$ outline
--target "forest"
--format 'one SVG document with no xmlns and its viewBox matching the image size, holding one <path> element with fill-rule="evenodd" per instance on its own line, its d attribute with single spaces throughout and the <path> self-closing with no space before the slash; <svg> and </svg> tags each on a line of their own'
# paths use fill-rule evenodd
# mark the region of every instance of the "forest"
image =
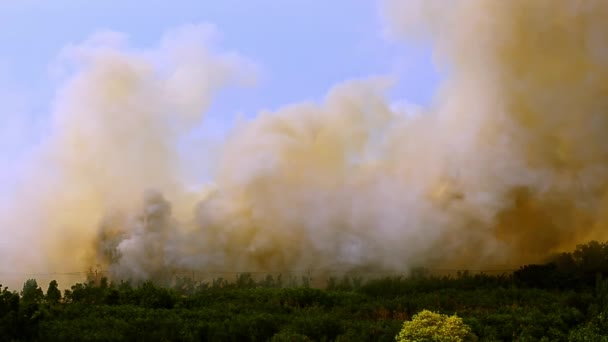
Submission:
<svg viewBox="0 0 608 342">
<path fill-rule="evenodd" d="M 44 288 L 34 279 L 26 280 L 20 292 L 4 287 L 0 293 L 0 341 L 393 341 L 407 322 L 424 310 L 460 317 L 471 333 L 465 339 L 430 337 L 424 341 L 608 341 L 608 242 L 592 241 L 578 246 L 574 251 L 554 256 L 544 264 L 526 265 L 509 274 L 492 275 L 461 272 L 454 276 L 436 276 L 423 272 L 414 272 L 408 277 L 387 277 L 376 279 L 366 279 L 350 276 L 329 279 L 323 288 L 312 287 L 306 280 L 271 275 L 259 281 L 249 274 L 240 274 L 234 280 L 221 279 L 205 282 L 179 277 L 168 287 L 151 282 L 133 283 L 126 281 L 110 281 L 106 278 L 90 279 L 62 291 L 54 280 Z"/>
</svg>

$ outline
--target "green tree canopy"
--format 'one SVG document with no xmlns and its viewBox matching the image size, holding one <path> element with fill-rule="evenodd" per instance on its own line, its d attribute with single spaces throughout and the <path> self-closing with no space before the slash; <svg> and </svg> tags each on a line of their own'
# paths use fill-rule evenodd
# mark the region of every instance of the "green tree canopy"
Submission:
<svg viewBox="0 0 608 342">
<path fill-rule="evenodd" d="M 52 280 L 49 284 L 46 295 L 46 299 L 48 303 L 57 303 L 60 301 L 61 297 L 61 292 L 58 288 L 58 284 L 56 280 Z"/>
<path fill-rule="evenodd" d="M 38 285 L 36 279 L 28 279 L 24 284 L 21 294 L 23 302 L 28 303 L 37 303 L 41 302 L 44 297 L 44 294 L 42 290 Z"/>
<path fill-rule="evenodd" d="M 396 337 L 396 342 L 459 342 L 472 340 L 471 329 L 463 323 L 462 319 L 455 315 L 449 316 L 437 313 L 428 310 L 424 310 L 415 315 L 411 321 L 406 321 L 403 326 L 401 331 Z"/>
</svg>

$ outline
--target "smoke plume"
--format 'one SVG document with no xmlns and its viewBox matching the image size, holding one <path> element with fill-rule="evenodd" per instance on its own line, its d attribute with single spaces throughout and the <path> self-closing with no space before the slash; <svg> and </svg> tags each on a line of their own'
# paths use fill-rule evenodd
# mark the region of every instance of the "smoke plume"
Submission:
<svg viewBox="0 0 608 342">
<path fill-rule="evenodd" d="M 535 261 L 589 239 L 607 239 L 608 225 L 608 82 L 608 3 L 601 0 L 558 1 L 548 0 L 458 0 L 448 3 L 437 0 L 382 1 L 389 35 L 396 39 L 430 39 L 446 78 L 432 106 L 416 114 L 396 109 L 385 96 L 393 81 L 389 77 L 353 80 L 334 86 L 321 103 L 299 103 L 261 114 L 236 126 L 226 139 L 211 185 L 191 192 L 184 175 L 193 156 L 180 157 L 179 140 L 198 124 L 216 92 L 226 87 L 252 81 L 252 64 L 235 54 L 216 52 L 211 46 L 209 27 L 187 27 L 168 33 L 157 50 L 130 50 L 124 37 L 114 33 L 101 34 L 63 52 L 68 77 L 54 105 L 52 129 L 24 170 L 22 185 L 5 217 L 15 249 L 2 251 L 3 264 L 54 269 L 85 268 L 100 263 L 118 278 L 157 279 L 177 271 L 240 271 L 258 272 L 326 270 L 408 272 L 412 267 L 473 268 L 512 266 Z M 209 151 L 202 146 L 187 150 L 203 160 Z"/>
</svg>

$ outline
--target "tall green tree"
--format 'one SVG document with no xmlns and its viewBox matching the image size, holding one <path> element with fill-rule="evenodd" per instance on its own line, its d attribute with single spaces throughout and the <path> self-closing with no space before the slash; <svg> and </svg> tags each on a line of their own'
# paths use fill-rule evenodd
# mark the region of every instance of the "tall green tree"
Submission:
<svg viewBox="0 0 608 342">
<path fill-rule="evenodd" d="M 43 290 L 39 287 L 35 279 L 28 279 L 24 284 L 23 289 L 21 293 L 22 301 L 25 303 L 39 303 L 43 300 L 44 296 Z"/>
<path fill-rule="evenodd" d="M 61 292 L 58 288 L 58 284 L 56 280 L 52 280 L 49 284 L 46 295 L 46 301 L 49 303 L 54 304 L 58 303 L 61 299 Z"/>
</svg>

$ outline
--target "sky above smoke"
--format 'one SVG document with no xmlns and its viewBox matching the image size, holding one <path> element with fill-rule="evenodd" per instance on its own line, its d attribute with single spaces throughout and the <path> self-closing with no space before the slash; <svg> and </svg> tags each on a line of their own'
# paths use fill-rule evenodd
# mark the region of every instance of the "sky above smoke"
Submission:
<svg viewBox="0 0 608 342">
<path fill-rule="evenodd" d="M 268 34 L 289 45 L 272 48 L 289 66 L 288 81 L 273 83 L 279 100 L 301 91 L 299 100 L 259 105 L 256 112 L 210 119 L 221 107 L 215 102 L 238 103 L 241 93 L 271 82 L 273 64 L 264 64 L 264 45 L 228 46 L 220 38 L 221 27 L 205 23 L 180 25 L 166 30 L 148 44 L 136 44 L 124 33 L 103 29 L 58 50 L 49 67 L 54 82 L 52 97 L 42 118 L 21 114 L 32 110 L 26 97 L 8 95 L 6 127 L 3 134 L 11 170 L 0 206 L 0 224 L 4 230 L 0 260 L 2 269 L 41 270 L 82 270 L 99 264 L 115 278 L 160 279 L 174 272 L 248 271 L 252 272 L 307 271 L 407 272 L 414 267 L 474 268 L 509 267 L 538 260 L 592 238 L 605 240 L 608 151 L 603 139 L 608 128 L 605 79 L 608 75 L 608 5 L 601 1 L 524 1 L 462 0 L 454 1 L 388 0 L 373 4 L 380 19 L 376 25 L 364 20 L 363 42 L 373 31 L 378 43 L 360 46 L 361 55 L 332 57 L 333 38 L 340 47 L 342 34 L 317 35 L 326 41 L 311 50 L 298 31 L 310 26 L 302 19 L 313 12 L 284 9 L 303 23 L 275 22 Z M 428 103 L 419 93 L 410 100 L 403 84 L 413 57 L 400 48 L 403 62 L 387 51 L 385 65 L 370 57 L 371 68 L 347 74 L 343 65 L 364 61 L 375 44 L 430 46 L 444 78 Z M 327 82 L 323 96 L 318 96 L 316 82 L 299 84 L 297 76 L 316 78 Z M 436 73 L 428 72 L 428 77 L 410 80 L 425 90 Z M 276 3 L 261 2 L 268 16 L 283 8 Z M 348 11 L 321 15 L 336 21 Z M 331 71 L 333 67 L 346 73 L 337 81 Z M 299 54 L 288 53 L 289 46 L 298 46 Z M 245 97 L 243 104 L 256 105 Z"/>
</svg>

